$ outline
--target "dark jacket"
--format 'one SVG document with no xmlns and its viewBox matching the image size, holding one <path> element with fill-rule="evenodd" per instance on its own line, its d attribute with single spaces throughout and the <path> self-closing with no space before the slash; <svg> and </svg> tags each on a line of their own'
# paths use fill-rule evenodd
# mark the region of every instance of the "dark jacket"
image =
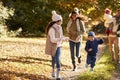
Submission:
<svg viewBox="0 0 120 80">
<path fill-rule="evenodd" d="M 88 55 L 95 56 L 96 56 L 96 55 L 98 51 L 98 45 L 103 43 L 105 41 L 102 39 L 96 39 L 95 37 L 94 41 L 92 41 L 88 40 L 86 43 L 85 49 L 88 54 Z M 92 51 L 88 51 L 91 47 L 92 49 Z"/>
</svg>

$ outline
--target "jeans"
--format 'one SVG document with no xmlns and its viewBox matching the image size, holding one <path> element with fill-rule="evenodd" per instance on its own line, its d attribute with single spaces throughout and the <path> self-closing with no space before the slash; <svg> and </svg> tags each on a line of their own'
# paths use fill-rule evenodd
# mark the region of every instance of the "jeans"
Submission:
<svg viewBox="0 0 120 80">
<path fill-rule="evenodd" d="M 76 42 L 78 43 L 71 41 L 69 41 L 70 49 L 71 54 L 72 64 L 75 65 L 75 46 L 76 48 L 76 57 L 78 57 L 79 59 L 80 55 L 80 50 L 81 42 Z"/>
<path fill-rule="evenodd" d="M 96 56 L 87 55 L 87 59 L 86 62 L 89 66 L 90 63 L 91 68 L 94 68 L 96 61 Z"/>
<path fill-rule="evenodd" d="M 57 68 L 60 72 L 60 57 L 61 51 L 61 47 L 58 47 L 56 51 L 56 53 L 54 57 L 52 55 L 52 68 L 55 69 L 55 63 Z"/>
</svg>

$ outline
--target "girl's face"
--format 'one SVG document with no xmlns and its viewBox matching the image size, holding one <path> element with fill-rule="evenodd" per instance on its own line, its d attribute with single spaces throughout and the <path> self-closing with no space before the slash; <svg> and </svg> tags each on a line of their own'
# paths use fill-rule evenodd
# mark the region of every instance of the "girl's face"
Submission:
<svg viewBox="0 0 120 80">
<path fill-rule="evenodd" d="M 91 42 L 92 41 L 94 40 L 94 36 L 88 36 L 88 38 Z"/>
<path fill-rule="evenodd" d="M 63 24 L 62 23 L 62 20 L 60 20 L 56 23 L 59 25 Z"/>
<path fill-rule="evenodd" d="M 77 15 L 78 14 L 72 14 L 71 17 L 74 21 L 75 20 Z"/>
</svg>

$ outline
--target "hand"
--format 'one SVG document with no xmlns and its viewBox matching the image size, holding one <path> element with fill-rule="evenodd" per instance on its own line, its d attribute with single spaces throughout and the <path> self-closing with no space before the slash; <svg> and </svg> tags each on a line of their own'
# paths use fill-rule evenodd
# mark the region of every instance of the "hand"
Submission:
<svg viewBox="0 0 120 80">
<path fill-rule="evenodd" d="M 82 36 L 78 36 L 76 39 L 76 41 L 79 41 L 81 37 Z"/>
<path fill-rule="evenodd" d="M 92 48 L 91 48 L 89 49 L 88 50 L 88 51 L 92 51 Z"/>
<path fill-rule="evenodd" d="M 65 37 L 64 36 L 63 41 L 68 41 L 69 39 L 69 37 Z"/>
<path fill-rule="evenodd" d="M 66 39 L 64 40 L 68 41 L 69 39 L 69 37 L 65 37 Z"/>
<path fill-rule="evenodd" d="M 120 31 L 118 31 L 117 34 L 120 34 Z"/>
<path fill-rule="evenodd" d="M 69 37 L 64 37 L 63 36 L 62 41 L 68 41 L 69 39 Z"/>
</svg>

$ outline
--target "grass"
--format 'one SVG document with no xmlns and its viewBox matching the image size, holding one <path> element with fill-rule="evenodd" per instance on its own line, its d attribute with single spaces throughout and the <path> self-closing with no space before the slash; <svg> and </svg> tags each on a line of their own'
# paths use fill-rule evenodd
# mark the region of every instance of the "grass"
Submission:
<svg viewBox="0 0 120 80">
<path fill-rule="evenodd" d="M 45 38 L 2 38 L 4 39 L 0 39 L 0 80 L 49 80 L 49 79 L 51 75 L 51 57 L 47 55 L 46 56 L 44 52 L 45 46 Z M 77 80 L 109 80 L 113 71 L 115 70 L 115 64 L 110 62 L 110 57 L 108 49 L 108 47 L 105 52 L 103 57 L 99 60 L 95 68 L 95 72 L 91 74 L 88 70 L 84 73 L 81 73 L 79 79 Z M 68 42 L 64 42 L 63 44 L 61 58 L 61 64 L 62 71 L 65 71 L 69 69 L 72 69 L 72 65 L 70 57 L 69 44 Z M 82 57 L 82 62 L 84 62 L 85 61 L 86 55 L 83 48 L 82 51 L 81 55 Z M 80 64 L 80 66 L 84 66 L 84 63 L 82 64 Z M 83 45 L 82 49 L 84 46 L 84 45 L 83 43 Z M 66 75 L 65 73 L 62 74 Z M 86 42 L 82 42 L 84 43 Z"/>
<path fill-rule="evenodd" d="M 109 48 L 107 47 L 102 57 L 97 63 L 95 67 L 94 72 L 91 73 L 89 70 L 86 71 L 82 74 L 81 74 L 77 80 L 110 80 L 114 71 L 115 71 L 116 67 L 116 63 L 112 63 L 111 60 L 110 53 L 109 52 Z"/>
</svg>

